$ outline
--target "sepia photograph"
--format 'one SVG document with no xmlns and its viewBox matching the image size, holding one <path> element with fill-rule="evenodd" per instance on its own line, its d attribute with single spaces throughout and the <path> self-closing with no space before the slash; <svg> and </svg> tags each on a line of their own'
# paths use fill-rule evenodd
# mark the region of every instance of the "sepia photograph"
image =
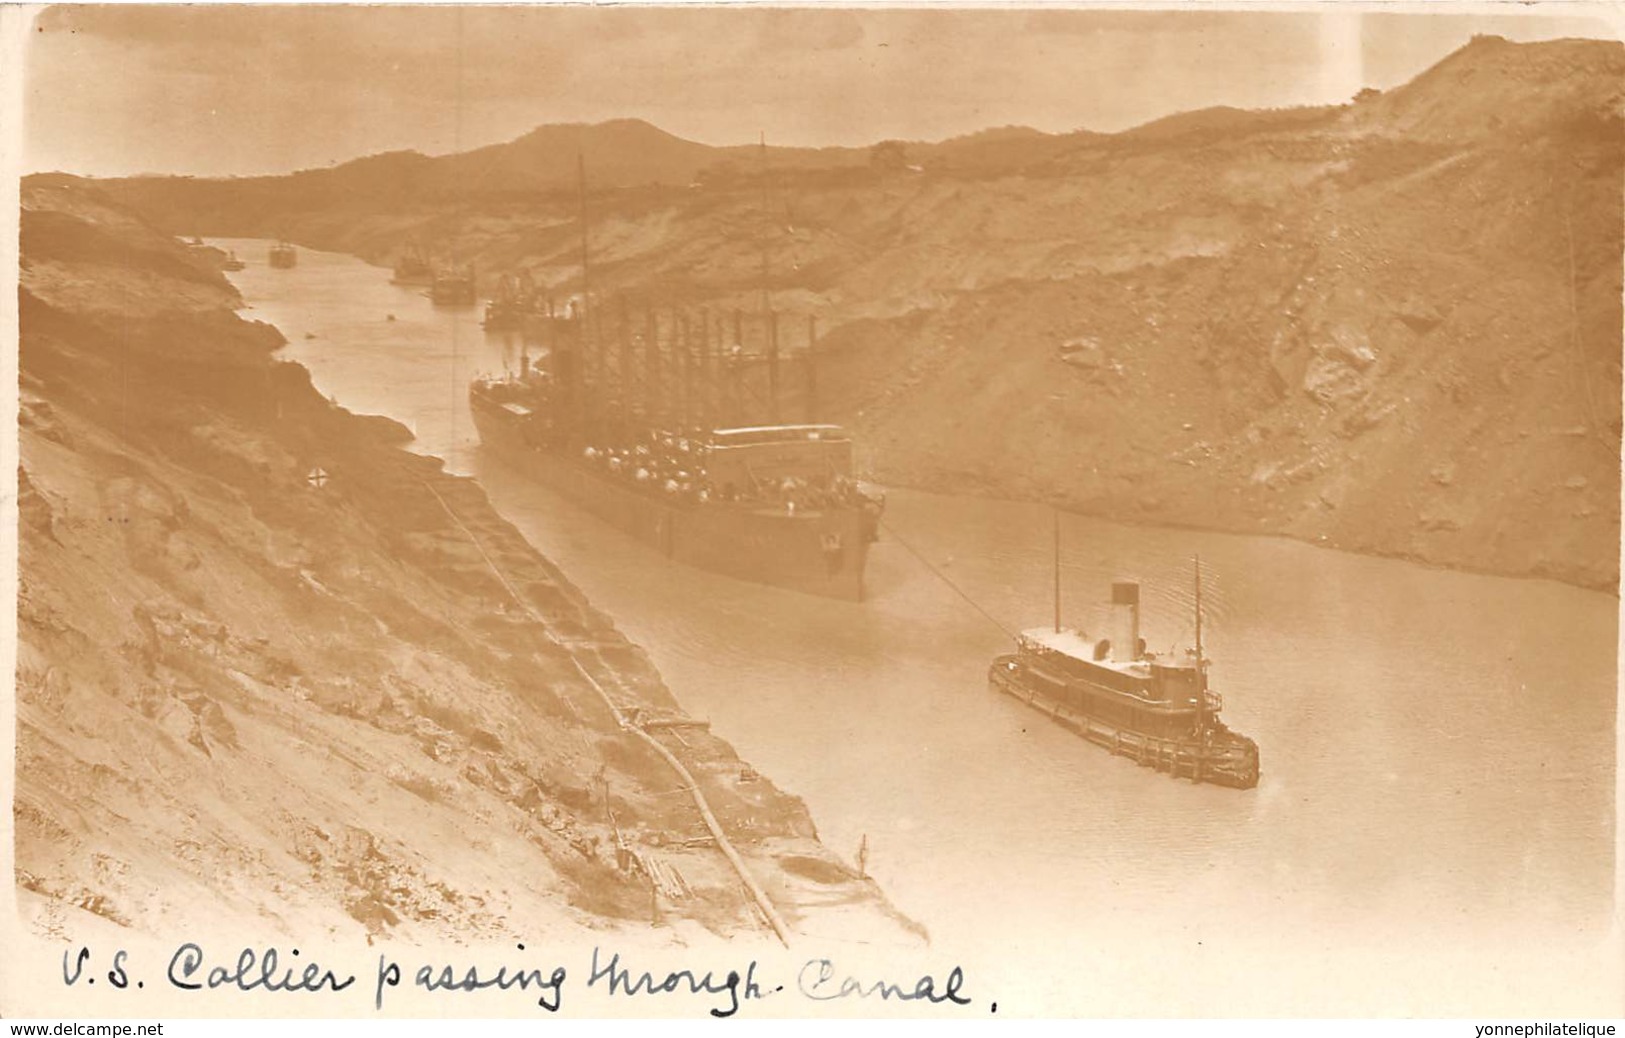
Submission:
<svg viewBox="0 0 1625 1038">
<path fill-rule="evenodd" d="M 1625 116 L 1625 8 L 1601 4 L 699 4 L 6 4 L 3 17 L 8 291 L 7 564 L 15 560 L 1 776 L 12 892 L 0 909 L 0 1016 L 23 1020 L 728 1018 L 1613 1020 L 1625 1015 L 1617 802 Z"/>
</svg>

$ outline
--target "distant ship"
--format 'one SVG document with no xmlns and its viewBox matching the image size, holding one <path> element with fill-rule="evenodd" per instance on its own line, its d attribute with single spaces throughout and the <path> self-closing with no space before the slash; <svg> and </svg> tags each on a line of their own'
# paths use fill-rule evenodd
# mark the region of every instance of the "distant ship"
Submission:
<svg viewBox="0 0 1625 1038">
<path fill-rule="evenodd" d="M 437 269 L 433 275 L 428 295 L 433 303 L 438 306 L 473 306 L 476 302 L 476 285 L 473 267 L 469 266 L 460 271 L 453 269 Z"/>
<path fill-rule="evenodd" d="M 235 272 L 240 271 L 246 268 L 244 261 L 237 257 L 234 251 L 228 251 L 227 258 L 221 264 L 221 270 L 229 272 Z"/>
<path fill-rule="evenodd" d="M 284 240 L 280 240 L 269 249 L 269 264 L 272 268 L 287 269 L 295 267 L 297 263 L 297 252 L 294 246 Z"/>
<path fill-rule="evenodd" d="M 1015 652 L 999 656 L 989 670 L 990 687 L 1021 699 L 1093 743 L 1175 777 L 1243 789 L 1255 788 L 1260 778 L 1259 751 L 1255 741 L 1232 731 L 1219 718 L 1223 699 L 1207 686 L 1207 661 L 1201 653 L 1200 571 L 1198 566 L 1196 648 L 1182 656 L 1150 653 L 1139 635 L 1139 585 L 1122 580 L 1113 584 L 1111 634 L 1098 638 L 1060 626 L 1059 593 L 1054 627 L 1023 631 L 1017 638 Z"/>
<path fill-rule="evenodd" d="M 506 274 L 497 282 L 497 294 L 487 302 L 482 321 L 483 328 L 492 332 L 534 331 L 544 318 L 552 318 L 553 304 L 539 293 L 528 271 L 523 271 L 517 275 Z"/>
<path fill-rule="evenodd" d="M 416 241 L 408 243 L 402 254 L 395 263 L 391 282 L 398 285 L 428 287 L 433 283 L 435 271 L 432 265 Z"/>
</svg>

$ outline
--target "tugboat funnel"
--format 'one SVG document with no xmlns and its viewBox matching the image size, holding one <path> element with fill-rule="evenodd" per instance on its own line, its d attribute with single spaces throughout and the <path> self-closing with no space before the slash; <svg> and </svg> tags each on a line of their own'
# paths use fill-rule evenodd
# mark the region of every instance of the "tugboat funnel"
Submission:
<svg viewBox="0 0 1625 1038">
<path fill-rule="evenodd" d="M 1108 637 L 1111 644 L 1111 656 L 1114 661 L 1125 662 L 1132 661 L 1139 656 L 1139 584 L 1131 581 L 1115 581 L 1112 586 L 1111 613 Z"/>
</svg>

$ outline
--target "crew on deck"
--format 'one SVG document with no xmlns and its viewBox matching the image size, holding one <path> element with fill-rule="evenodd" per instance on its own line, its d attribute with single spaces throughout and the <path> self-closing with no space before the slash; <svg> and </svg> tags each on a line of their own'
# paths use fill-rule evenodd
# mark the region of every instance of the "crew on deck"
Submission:
<svg viewBox="0 0 1625 1038">
<path fill-rule="evenodd" d="M 807 478 L 789 476 L 762 478 L 742 487 L 731 482 L 715 487 L 706 468 L 712 448 L 702 439 L 703 431 L 696 429 L 680 433 L 654 432 L 630 447 L 588 445 L 582 449 L 583 460 L 644 491 L 691 503 L 721 502 L 783 506 L 788 514 L 862 505 L 864 499 L 854 479 L 840 474 Z"/>
</svg>

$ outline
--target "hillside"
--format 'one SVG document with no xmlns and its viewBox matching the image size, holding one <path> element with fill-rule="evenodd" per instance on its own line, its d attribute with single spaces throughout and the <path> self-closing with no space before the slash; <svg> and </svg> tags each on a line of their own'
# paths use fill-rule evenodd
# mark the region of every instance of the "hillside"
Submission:
<svg viewBox="0 0 1625 1038">
<path fill-rule="evenodd" d="M 670 741 L 754 876 L 792 927 L 815 911 L 821 928 L 882 937 L 909 932 L 873 886 L 823 849 L 803 805 L 756 774 L 702 727 L 637 735 L 616 714 L 687 720 L 649 662 L 490 506 L 479 486 L 401 448 L 407 432 L 386 419 L 354 417 L 315 392 L 303 367 L 276 359 L 280 335 L 232 313 L 239 299 L 207 258 L 158 233 L 81 181 L 53 175 L 25 181 L 22 212 L 20 541 L 17 660 L 16 873 L 26 919 L 36 932 L 68 938 L 103 920 L 145 935 L 240 924 L 239 933 L 453 939 L 566 937 L 582 929 L 761 934 L 759 918 L 682 788 L 649 739 Z"/>
<path fill-rule="evenodd" d="M 1521 44 L 1481 37 L 1404 86 L 1338 107 L 1252 112 L 1218 108 L 1175 116 L 1120 134 L 1047 135 L 1018 130 L 827 156 L 819 168 L 774 160 L 763 178 L 745 166 L 687 187 L 689 167 L 660 157 L 641 187 L 614 170 L 601 182 L 587 151 L 594 287 L 682 305 L 753 306 L 765 278 L 776 308 L 816 312 L 823 332 L 820 389 L 833 417 L 857 428 L 881 481 L 1045 501 L 1121 519 L 1287 535 L 1348 549 L 1612 589 L 1618 581 L 1624 51 L 1618 43 L 1574 40 Z M 302 193 L 293 177 L 273 184 L 129 181 L 111 187 L 155 219 L 185 233 L 290 234 L 300 241 L 386 263 L 413 236 L 477 261 L 488 276 L 522 267 L 562 292 L 580 279 L 577 201 L 566 193 L 420 192 L 401 179 L 391 191 Z"/>
</svg>

